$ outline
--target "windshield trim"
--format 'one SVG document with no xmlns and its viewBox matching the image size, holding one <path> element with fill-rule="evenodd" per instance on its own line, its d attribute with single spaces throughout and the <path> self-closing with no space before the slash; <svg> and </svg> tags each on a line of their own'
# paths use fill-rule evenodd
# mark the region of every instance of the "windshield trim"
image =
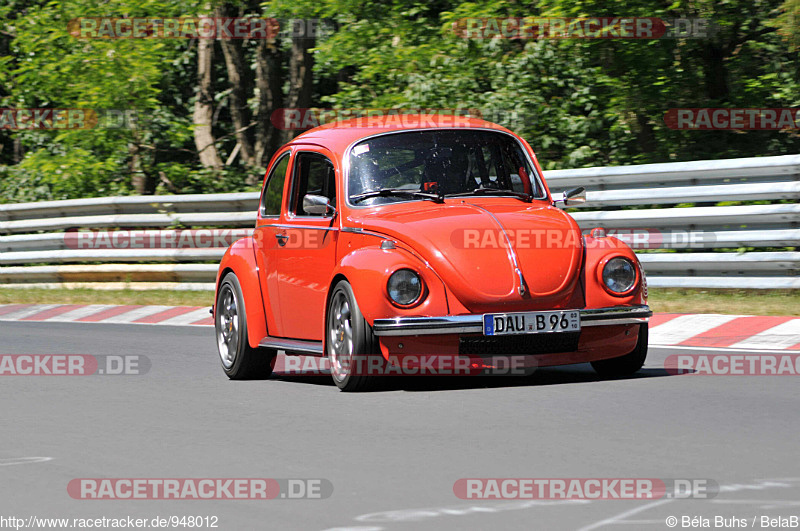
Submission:
<svg viewBox="0 0 800 531">
<path fill-rule="evenodd" d="M 547 190 L 544 181 L 524 144 L 514 135 L 508 132 L 493 128 L 483 127 L 450 128 L 436 127 L 427 127 L 429 128 L 408 129 L 396 131 L 386 131 L 363 137 L 353 142 L 347 147 L 342 161 L 344 182 L 344 199 L 347 206 L 352 209 L 366 209 L 413 202 L 425 201 L 425 198 L 414 198 L 376 205 L 367 205 L 353 204 L 350 200 L 349 188 L 350 184 L 350 160 L 352 149 L 360 143 L 379 137 L 387 135 L 429 131 L 488 131 L 503 134 L 510 138 L 519 145 L 531 168 L 537 184 L 543 192 L 540 196 L 532 196 L 531 200 L 548 200 Z M 471 197 L 477 197 L 481 198 L 488 197 L 495 198 L 516 197 L 512 195 L 505 196 L 501 195 L 481 196 L 476 194 L 472 195 L 459 196 L 460 198 Z"/>
</svg>

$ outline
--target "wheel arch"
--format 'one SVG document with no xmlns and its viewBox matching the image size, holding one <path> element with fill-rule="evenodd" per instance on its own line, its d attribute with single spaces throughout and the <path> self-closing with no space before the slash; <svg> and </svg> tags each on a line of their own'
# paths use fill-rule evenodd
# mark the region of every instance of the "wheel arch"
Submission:
<svg viewBox="0 0 800 531">
<path fill-rule="evenodd" d="M 257 348 L 261 340 L 268 334 L 264 304 L 259 277 L 259 272 L 255 257 L 252 237 L 248 237 L 236 241 L 226 252 L 221 261 L 216 280 L 214 306 L 214 318 L 216 323 L 216 304 L 220 286 L 225 276 L 231 273 L 235 274 L 239 281 L 244 299 L 243 303 L 247 321 L 248 343 L 252 348 Z"/>
<path fill-rule="evenodd" d="M 402 316 L 433 315 L 446 315 L 449 311 L 445 287 L 442 281 L 428 265 L 414 254 L 402 248 L 391 250 L 384 250 L 377 246 L 369 246 L 357 249 L 343 257 L 333 273 L 326 299 L 325 319 L 327 323 L 327 307 L 330 301 L 330 293 L 337 282 L 343 279 L 349 282 L 359 308 L 370 327 L 376 318 L 386 318 Z M 391 273 L 400 268 L 407 268 L 417 271 L 425 283 L 427 296 L 421 303 L 410 308 L 402 308 L 391 303 L 386 290 L 386 283 Z"/>
<path fill-rule="evenodd" d="M 327 351 L 327 323 L 331 297 L 334 289 L 337 284 L 342 281 L 346 281 L 354 289 L 347 276 L 341 272 L 335 273 L 328 286 L 323 314 L 323 334 L 322 343 L 324 356 Z"/>
</svg>

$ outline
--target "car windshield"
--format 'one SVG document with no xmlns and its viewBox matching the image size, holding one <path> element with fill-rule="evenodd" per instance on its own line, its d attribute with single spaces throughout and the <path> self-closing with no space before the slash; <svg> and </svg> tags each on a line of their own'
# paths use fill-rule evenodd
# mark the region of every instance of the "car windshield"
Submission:
<svg viewBox="0 0 800 531">
<path fill-rule="evenodd" d="M 479 130 L 438 130 L 394 133 L 364 140 L 351 149 L 349 163 L 348 192 L 350 203 L 371 206 L 394 202 L 458 195 L 511 195 L 528 199 L 545 197 L 544 190 L 519 142 L 511 136 L 502 132 Z"/>
</svg>

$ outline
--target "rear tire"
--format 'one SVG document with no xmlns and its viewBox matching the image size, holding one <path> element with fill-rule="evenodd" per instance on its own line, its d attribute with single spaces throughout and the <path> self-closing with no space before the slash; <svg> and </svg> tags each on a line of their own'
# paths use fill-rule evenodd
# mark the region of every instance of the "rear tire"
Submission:
<svg viewBox="0 0 800 531">
<path fill-rule="evenodd" d="M 617 378 L 632 375 L 642 368 L 645 362 L 648 348 L 648 324 L 640 325 L 638 341 L 636 346 L 633 351 L 626 355 L 610 359 L 591 362 L 593 369 L 600 375 L 607 378 Z"/>
<path fill-rule="evenodd" d="M 223 369 L 227 376 L 232 380 L 255 379 L 261 379 L 269 377 L 272 372 L 277 351 L 273 349 L 255 348 L 249 346 L 244 298 L 238 278 L 231 272 L 226 275 L 220 285 L 217 295 L 214 318 L 218 349 Z"/>
<path fill-rule="evenodd" d="M 377 340 L 359 308 L 350 284 L 343 280 L 336 284 L 329 299 L 326 323 L 326 351 L 330 364 L 331 376 L 339 389 L 347 392 L 368 390 L 374 388 L 379 379 L 378 373 L 382 372 L 385 362 L 379 348 Z"/>
</svg>

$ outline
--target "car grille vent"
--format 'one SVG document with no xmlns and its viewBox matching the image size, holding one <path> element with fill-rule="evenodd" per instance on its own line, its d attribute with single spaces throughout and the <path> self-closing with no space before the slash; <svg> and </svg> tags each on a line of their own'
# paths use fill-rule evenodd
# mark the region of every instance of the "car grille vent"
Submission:
<svg viewBox="0 0 800 531">
<path fill-rule="evenodd" d="M 459 346 L 459 354 L 466 355 L 529 355 L 577 351 L 580 336 L 580 332 L 568 333 L 531 334 L 492 337 L 482 336 L 461 336 Z"/>
</svg>

